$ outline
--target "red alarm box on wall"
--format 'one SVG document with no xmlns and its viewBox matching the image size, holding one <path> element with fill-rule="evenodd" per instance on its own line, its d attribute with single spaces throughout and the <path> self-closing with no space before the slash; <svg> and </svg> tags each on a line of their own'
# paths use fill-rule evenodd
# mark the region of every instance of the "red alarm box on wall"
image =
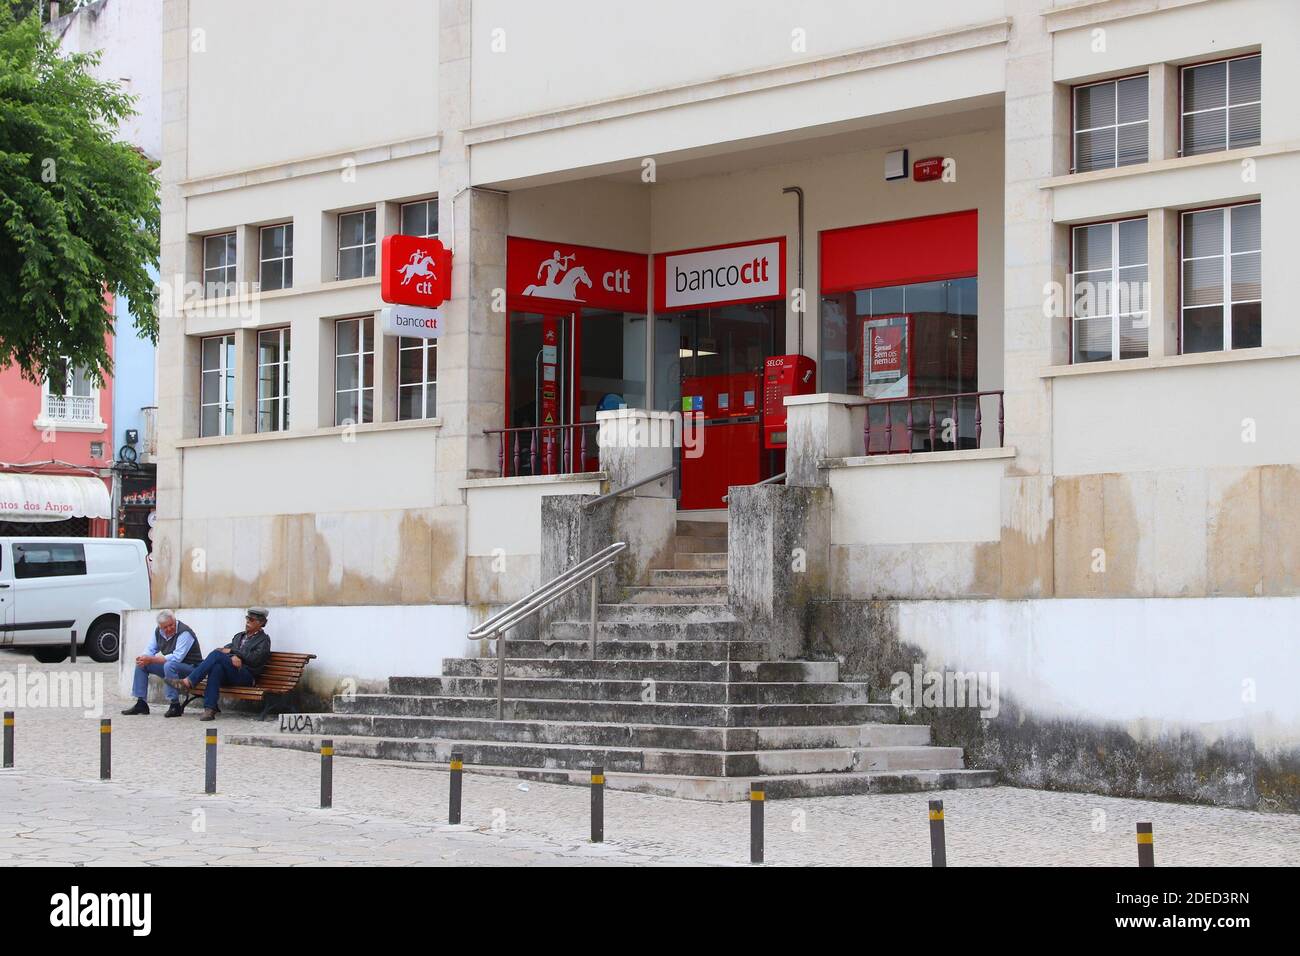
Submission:
<svg viewBox="0 0 1300 956">
<path fill-rule="evenodd" d="M 816 385 L 816 372 L 814 359 L 801 355 L 782 355 L 767 358 L 765 364 L 763 390 L 763 436 L 765 449 L 784 449 L 787 443 L 787 411 L 783 401 L 787 396 L 814 393 Z"/>
</svg>

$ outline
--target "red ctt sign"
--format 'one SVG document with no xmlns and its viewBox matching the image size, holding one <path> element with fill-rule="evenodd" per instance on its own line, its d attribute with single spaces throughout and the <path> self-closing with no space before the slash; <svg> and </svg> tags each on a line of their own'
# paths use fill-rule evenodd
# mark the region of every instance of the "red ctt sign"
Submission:
<svg viewBox="0 0 1300 956">
<path fill-rule="evenodd" d="M 381 297 L 385 302 L 429 308 L 436 308 L 451 296 L 452 253 L 436 238 L 423 238 L 391 234 L 383 239 L 381 253 Z"/>
</svg>

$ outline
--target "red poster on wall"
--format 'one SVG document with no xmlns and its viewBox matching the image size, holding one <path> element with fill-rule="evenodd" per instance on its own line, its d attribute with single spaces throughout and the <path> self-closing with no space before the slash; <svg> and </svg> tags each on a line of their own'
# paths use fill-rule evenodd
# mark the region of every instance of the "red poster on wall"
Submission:
<svg viewBox="0 0 1300 956">
<path fill-rule="evenodd" d="M 873 329 L 864 330 L 871 336 L 870 363 L 869 369 L 872 376 L 878 376 L 884 373 L 902 373 L 902 350 L 903 326 L 880 326 Z"/>
</svg>

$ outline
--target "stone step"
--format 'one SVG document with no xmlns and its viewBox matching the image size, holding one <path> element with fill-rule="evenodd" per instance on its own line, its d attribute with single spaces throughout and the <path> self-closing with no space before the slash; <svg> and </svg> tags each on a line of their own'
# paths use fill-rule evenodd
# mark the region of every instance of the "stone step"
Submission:
<svg viewBox="0 0 1300 956">
<path fill-rule="evenodd" d="M 524 743 L 509 741 L 350 737 L 371 740 L 382 746 L 399 746 L 406 759 L 427 762 L 447 763 L 453 751 L 462 753 L 465 764 L 579 770 L 601 765 L 608 772 L 648 773 L 726 777 L 878 771 L 962 769 L 959 748 L 849 748 L 740 752 L 587 746 L 558 743 Z"/>
<path fill-rule="evenodd" d="M 810 661 L 748 661 L 704 660 L 682 661 L 520 658 L 507 658 L 506 674 L 508 680 L 520 678 L 556 678 L 589 680 L 707 682 L 729 681 L 746 682 L 838 682 L 838 663 Z M 442 676 L 495 678 L 499 668 L 496 658 L 449 658 L 443 660 Z"/>
<path fill-rule="evenodd" d="M 676 553 L 709 553 L 726 552 L 728 548 L 727 538 L 725 535 L 719 536 L 695 534 L 677 534 L 674 540 Z"/>
<path fill-rule="evenodd" d="M 707 585 L 725 588 L 727 585 L 727 574 L 725 566 L 720 569 L 655 569 L 650 572 L 649 584 L 656 586 Z"/>
<path fill-rule="evenodd" d="M 679 518 L 676 523 L 676 535 L 683 536 L 726 537 L 728 533 L 728 522 L 719 520 L 699 520 Z"/>
<path fill-rule="evenodd" d="M 649 620 L 597 621 L 597 645 L 612 640 L 661 641 L 681 642 L 694 640 L 716 642 L 737 641 L 743 636 L 741 623 L 735 620 L 692 621 L 686 626 L 675 620 L 665 620 L 661 613 L 656 620 L 653 612 Z M 557 621 L 550 624 L 547 630 L 547 638 L 559 640 L 587 640 L 589 636 L 589 621 Z"/>
<path fill-rule="evenodd" d="M 597 621 L 620 622 L 635 622 L 681 624 L 735 622 L 734 617 L 725 603 L 703 603 L 699 604 L 599 604 L 597 610 Z"/>
<path fill-rule="evenodd" d="M 853 748 L 891 748 L 895 751 L 928 747 L 930 730 L 925 724 L 868 724 L 838 727 L 769 727 L 747 728 L 667 726 L 591 722 L 531 721 L 335 713 L 282 715 L 280 722 L 281 732 L 344 736 L 370 736 L 398 738 L 561 744 L 590 746 L 688 750 L 747 751 Z"/>
<path fill-rule="evenodd" d="M 847 682 L 717 681 L 694 681 L 621 679 L 514 678 L 506 675 L 505 696 L 538 700 L 554 699 L 598 701 L 642 701 L 652 694 L 655 701 L 666 703 L 697 704 L 864 704 L 869 702 L 868 684 Z M 390 677 L 389 682 L 390 693 L 397 695 L 496 698 L 497 686 L 496 678 L 446 676 L 442 677 Z"/>
<path fill-rule="evenodd" d="M 725 584 L 676 584 L 626 587 L 622 589 L 622 599 L 624 603 L 665 605 L 698 604 L 725 604 L 727 600 L 727 590 Z"/>
<path fill-rule="evenodd" d="M 718 727 L 784 727 L 898 723 L 898 709 L 894 704 L 870 703 L 813 704 L 805 703 L 777 704 L 675 703 L 662 701 L 537 698 L 507 698 L 504 702 L 504 719 Z M 495 696 L 435 696 L 382 694 L 335 698 L 336 712 L 385 716 L 425 716 L 493 719 L 498 714 Z"/>
<path fill-rule="evenodd" d="M 492 774 L 546 782 L 590 785 L 590 765 L 603 764 L 608 788 L 695 799 L 722 801 L 745 801 L 751 783 L 763 782 L 768 799 L 871 793 L 893 793 L 996 785 L 996 771 L 949 769 L 797 772 L 781 768 L 777 773 L 725 775 L 680 774 L 669 770 L 628 771 L 623 766 L 656 767 L 662 762 L 675 769 L 690 764 L 717 765 L 739 754 L 721 755 L 705 752 L 702 759 L 684 756 L 693 752 L 649 752 L 611 748 L 587 748 L 464 744 L 445 741 L 336 736 L 332 738 L 335 755 L 397 760 L 445 766 L 453 748 L 464 753 L 466 771 L 472 774 Z M 316 735 L 243 733 L 225 736 L 225 744 L 278 747 L 309 751 L 319 750 L 320 738 Z M 514 754 L 528 759 L 524 764 L 486 763 L 481 758 L 500 761 Z M 738 768 L 744 760 L 738 759 L 731 764 Z"/>
<path fill-rule="evenodd" d="M 727 567 L 727 552 L 723 550 L 718 552 L 685 552 L 677 551 L 674 556 L 674 569 L 683 570 L 720 570 L 725 571 Z"/>
<path fill-rule="evenodd" d="M 665 639 L 650 637 L 643 639 L 624 637 L 602 637 L 604 625 L 598 625 L 598 659 L 636 661 L 681 661 L 700 660 L 761 661 L 767 659 L 769 648 L 766 642 L 753 641 L 696 639 Z M 506 645 L 507 658 L 591 659 L 585 624 L 581 632 L 583 639 L 507 640 Z"/>
</svg>

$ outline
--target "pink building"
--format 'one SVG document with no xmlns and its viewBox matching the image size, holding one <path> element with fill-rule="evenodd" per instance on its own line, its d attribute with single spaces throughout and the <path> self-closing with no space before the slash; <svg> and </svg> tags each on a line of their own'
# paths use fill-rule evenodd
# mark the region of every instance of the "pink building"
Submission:
<svg viewBox="0 0 1300 956">
<path fill-rule="evenodd" d="M 113 452 L 112 441 L 113 384 L 111 378 L 98 388 L 84 371 L 72 369 L 61 392 L 52 392 L 48 382 L 35 384 L 24 378 L 15 366 L 0 369 L 0 535 L 33 535 L 108 536 L 110 524 Z M 110 355 L 114 354 L 111 334 L 106 340 Z M 106 304 L 112 310 L 111 296 Z"/>
</svg>

